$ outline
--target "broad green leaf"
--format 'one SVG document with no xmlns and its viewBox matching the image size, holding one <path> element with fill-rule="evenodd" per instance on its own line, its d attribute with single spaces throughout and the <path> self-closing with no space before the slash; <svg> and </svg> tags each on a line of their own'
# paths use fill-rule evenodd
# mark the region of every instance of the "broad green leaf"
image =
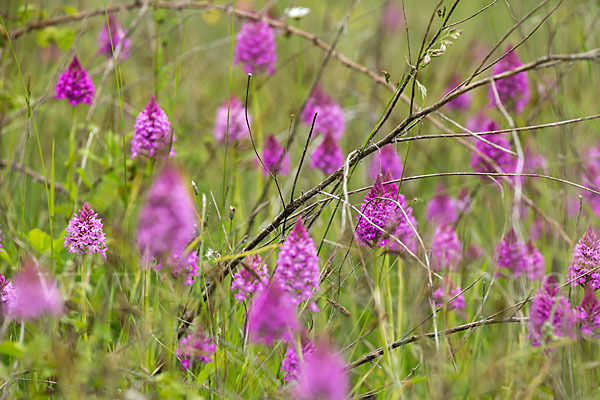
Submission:
<svg viewBox="0 0 600 400">
<path fill-rule="evenodd" d="M 59 48 L 64 51 L 69 50 L 72 45 L 74 41 L 75 37 L 75 33 L 72 29 L 67 27 L 63 27 L 57 31 L 56 42 Z"/>
<path fill-rule="evenodd" d="M 30 243 L 35 249 L 41 253 L 43 253 L 50 249 L 51 243 L 51 239 L 49 235 L 37 228 L 35 228 L 27 234 L 27 238 Z"/>
<path fill-rule="evenodd" d="M 78 9 L 72 6 L 64 6 L 63 9 L 64 12 L 69 15 L 74 15 L 78 14 Z"/>
<path fill-rule="evenodd" d="M 24 347 L 22 344 L 14 342 L 7 341 L 3 341 L 5 342 L 0 343 L 0 354 L 3 354 L 18 358 L 24 355 Z"/>
<path fill-rule="evenodd" d="M 52 42 L 56 40 L 57 30 L 55 27 L 49 27 L 39 31 L 37 35 L 37 41 L 39 46 L 43 48 L 49 46 Z"/>
</svg>

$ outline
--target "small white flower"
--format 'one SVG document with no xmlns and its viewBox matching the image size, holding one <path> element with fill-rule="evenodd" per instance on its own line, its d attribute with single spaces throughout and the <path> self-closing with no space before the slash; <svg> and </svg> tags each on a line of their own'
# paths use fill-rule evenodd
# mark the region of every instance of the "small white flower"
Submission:
<svg viewBox="0 0 600 400">
<path fill-rule="evenodd" d="M 305 7 L 293 7 L 291 8 L 285 8 L 284 12 L 289 18 L 296 19 L 302 18 L 310 12 L 310 9 Z"/>
<path fill-rule="evenodd" d="M 425 66 L 429 64 L 431 60 L 431 59 L 430 55 L 426 54 L 423 58 L 422 62 L 422 66 Z"/>
</svg>

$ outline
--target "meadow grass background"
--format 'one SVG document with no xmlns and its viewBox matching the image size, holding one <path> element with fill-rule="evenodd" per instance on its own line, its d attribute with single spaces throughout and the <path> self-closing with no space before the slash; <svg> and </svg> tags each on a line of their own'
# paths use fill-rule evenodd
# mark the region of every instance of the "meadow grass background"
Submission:
<svg viewBox="0 0 600 400">
<path fill-rule="evenodd" d="M 3 33 L 0 50 L 0 224 L 3 248 L 0 252 L 0 272 L 10 278 L 25 258 L 33 257 L 57 278 L 65 296 L 65 315 L 23 325 L 16 320 L 6 325 L 0 348 L 0 386 L 4 398 L 287 398 L 279 370 L 284 346 L 269 347 L 243 343 L 246 306 L 233 300 L 228 276 L 206 303 L 200 295 L 212 272 L 226 264 L 221 258 L 240 251 L 253 209 L 267 180 L 256 167 L 249 140 L 229 147 L 225 169 L 225 148 L 215 141 L 212 133 L 216 109 L 227 100 L 229 91 L 244 101 L 248 76 L 230 60 L 231 44 L 243 21 L 218 11 L 192 7 L 175 10 L 154 7 L 152 0 L 131 34 L 131 56 L 118 62 L 117 75 L 110 69 L 92 115 L 88 105 L 73 107 L 52 97 L 57 77 L 76 53 L 98 89 L 108 61 L 96 53 L 97 36 L 105 23 L 105 14 L 32 31 L 10 41 Z M 530 346 L 527 323 L 506 323 L 481 327 L 432 340 L 426 339 L 402 346 L 348 372 L 355 398 L 598 398 L 598 339 L 561 341 L 555 351 Z M 333 271 L 316 295 L 321 313 L 303 313 L 303 323 L 314 336 L 327 335 L 348 363 L 414 330 L 415 335 L 433 331 L 432 320 L 419 325 L 430 313 L 427 272 L 413 260 L 356 245 L 348 222 L 342 232 L 341 208 L 324 234 L 337 202 L 333 201 L 318 215 L 311 210 L 309 233 L 319 248 L 320 268 L 330 264 Z M 175 161 L 197 185 L 197 209 L 202 221 L 201 276 L 193 287 L 162 277 L 141 262 L 135 243 L 138 210 L 159 166 L 141 158 L 129 159 L 134 119 L 154 93 L 175 129 Z M 453 196 L 466 187 L 473 195 L 472 211 L 461 219 L 456 229 L 465 248 L 474 243 L 484 251 L 479 259 L 462 262 L 452 279 L 463 288 L 478 280 L 465 294 L 465 315 L 442 308 L 435 319 L 439 331 L 494 314 L 528 297 L 540 285 L 525 278 L 495 277 L 494 248 L 511 226 L 512 189 L 508 184 L 474 176 L 449 176 L 405 181 L 400 187 L 416 217 L 420 234 L 429 245 L 434 229 L 425 219 L 425 206 L 442 183 Z M 276 73 L 252 77 L 248 112 L 253 116 L 252 131 L 259 149 L 269 133 L 283 142 L 323 62 L 325 51 L 299 36 L 278 32 Z M 393 84 L 408 71 L 408 41 L 415 58 L 437 1 L 404 1 L 410 41 L 403 28 L 388 33 L 380 27 L 386 1 L 357 1 L 337 44 L 336 51 L 378 73 L 387 71 Z M 464 19 L 491 2 L 496 4 L 458 27 L 463 34 L 417 75 L 427 94 L 415 93 L 418 105 L 430 105 L 441 99 L 453 74 L 465 80 L 481 60 L 481 49 L 490 49 L 515 22 L 541 3 L 531 0 L 486 2 L 460 1 L 450 22 Z M 524 63 L 549 54 L 577 53 L 600 47 L 598 29 L 600 2 L 591 1 L 547 1 L 514 31 L 493 55 L 498 58 L 508 43 L 517 43 L 542 23 L 517 51 Z M 532 97 L 522 116 L 513 116 L 518 127 L 598 114 L 600 75 L 597 63 L 586 61 L 527 71 Z M 345 155 L 362 145 L 394 93 L 358 71 L 347 68 L 332 57 L 323 71 L 321 85 L 345 111 L 347 126 L 341 145 Z M 583 152 L 597 144 L 600 121 L 591 121 L 518 133 L 522 143 L 544 155 L 548 163 L 547 174 L 580 183 Z M 73 256 L 62 247 L 62 237 L 76 198 L 79 206 L 86 201 L 101 215 L 108 240 L 108 259 L 88 256 L 87 321 L 81 318 L 81 283 Z M 448 137 L 393 145 L 405 161 L 405 176 L 470 170 L 470 150 Z M 597 218 L 586 203 L 576 217 L 566 215 L 568 199 L 577 199 L 581 191 L 558 182 L 525 178 L 523 191 L 576 242 L 588 225 L 598 227 Z M 236 1 L 236 7 L 259 11 L 268 3 L 273 18 L 281 17 L 286 6 L 308 7 L 311 13 L 300 19 L 286 21 L 332 44 L 352 2 L 348 1 L 283 1 Z M 11 32 L 36 21 L 121 4 L 116 1 L 5 1 L 0 6 L 5 28 Z M 214 361 L 188 372 L 181 370 L 175 354 L 182 315 L 197 310 L 194 320 L 218 343 Z M 546 261 L 546 269 L 564 283 L 573 247 L 551 230 L 535 242 Z M 69 133 L 76 123 L 78 192 L 50 191 L 22 170 L 33 171 L 55 185 L 68 186 Z M 481 109 L 506 129 L 502 113 L 488 106 L 488 86 L 474 90 L 470 111 L 441 111 L 463 125 Z M 292 174 L 277 179 L 287 202 L 309 128 L 301 124 L 290 150 Z M 282 210 L 279 195 L 271 183 L 263 208 L 248 232 L 251 239 Z M 294 192 L 297 196 L 318 184 L 325 176 L 304 163 Z M 382 138 L 409 114 L 408 105 L 399 101 L 377 137 Z M 350 191 L 373 184 L 367 176 L 368 158 L 362 161 L 348 183 Z M 428 121 L 417 124 L 407 135 L 443 133 Z M 520 226 L 527 238 L 536 216 L 532 209 L 523 214 Z M 260 252 L 272 273 L 278 250 L 271 245 Z M 137 7 L 116 15 L 126 29 L 141 10 Z M 498 315 L 528 316 L 528 305 Z M 579 303 L 583 290 L 571 291 L 571 304 Z M 224 169 L 226 186 L 225 210 L 221 209 Z M 349 197 L 358 208 L 364 192 Z M 123 134 L 125 143 L 126 183 L 123 168 Z M 234 219 L 228 220 L 230 204 L 236 208 Z M 433 17 L 433 29 L 439 29 L 441 18 Z M 546 97 L 537 88 L 551 86 Z M 454 3 L 442 0 L 440 11 Z M 319 194 L 305 205 L 327 197 Z M 308 144 L 309 156 L 317 141 Z"/>
</svg>

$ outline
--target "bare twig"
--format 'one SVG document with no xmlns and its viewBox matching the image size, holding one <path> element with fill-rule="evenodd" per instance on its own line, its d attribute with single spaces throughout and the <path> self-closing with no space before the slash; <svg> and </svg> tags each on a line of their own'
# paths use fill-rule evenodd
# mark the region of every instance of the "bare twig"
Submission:
<svg viewBox="0 0 600 400">
<path fill-rule="evenodd" d="M 529 318 L 527 317 L 512 317 L 514 318 L 492 319 L 488 318 L 473 322 L 461 325 L 438 332 L 438 335 L 445 336 L 483 326 L 495 324 L 514 323 L 520 323 L 527 322 Z M 346 369 L 349 370 L 371 361 L 379 357 L 385 353 L 385 349 L 381 347 L 372 351 L 355 361 L 347 364 Z M 422 335 L 415 335 L 399 340 L 392 342 L 387 349 L 392 350 L 407 344 L 415 342 L 422 339 L 434 337 L 434 332 L 430 332 Z"/>
</svg>

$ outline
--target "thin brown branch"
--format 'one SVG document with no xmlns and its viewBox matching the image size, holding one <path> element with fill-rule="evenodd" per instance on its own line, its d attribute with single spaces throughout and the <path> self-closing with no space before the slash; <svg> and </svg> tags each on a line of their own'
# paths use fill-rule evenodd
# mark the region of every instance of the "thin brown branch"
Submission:
<svg viewBox="0 0 600 400">
<path fill-rule="evenodd" d="M 22 165 L 12 164 L 9 165 L 9 162 L 5 160 L 0 160 L 0 168 L 9 168 L 12 170 L 19 172 L 28 176 L 39 183 L 46 184 L 48 188 L 51 188 L 51 183 L 46 181 L 43 175 L 40 174 L 29 168 Z M 67 194 L 67 190 L 64 185 L 58 182 L 54 182 L 54 188 L 58 191 L 64 194 Z"/>
<path fill-rule="evenodd" d="M 461 325 L 441 331 L 436 332 L 438 335 L 445 336 L 460 332 L 469 330 L 480 327 L 494 324 L 513 323 L 522 323 L 528 321 L 529 317 L 511 317 L 513 318 L 493 319 L 485 319 Z M 385 349 L 382 347 L 372 351 L 355 361 L 347 364 L 346 369 L 348 370 L 353 369 L 361 365 L 369 362 L 379 357 L 385 353 Z M 399 340 L 392 342 L 388 347 L 389 351 L 407 344 L 415 342 L 422 339 L 434 337 L 434 332 L 430 332 L 422 335 L 415 335 Z"/>
</svg>

